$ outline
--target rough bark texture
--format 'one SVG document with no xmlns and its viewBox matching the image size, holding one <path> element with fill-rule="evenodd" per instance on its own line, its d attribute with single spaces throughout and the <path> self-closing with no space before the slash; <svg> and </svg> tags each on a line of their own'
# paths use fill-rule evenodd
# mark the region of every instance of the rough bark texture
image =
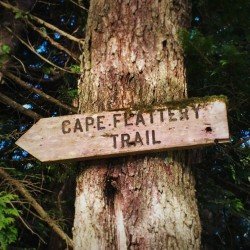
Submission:
<svg viewBox="0 0 250 250">
<path fill-rule="evenodd" d="M 73 230 L 75 249 L 199 249 L 200 243 L 200 225 L 195 196 L 195 183 L 188 164 L 190 157 L 187 152 L 169 152 L 158 154 L 151 154 L 135 157 L 126 157 L 118 159 L 94 161 L 86 163 L 77 181 L 75 221 Z M 187 27 L 189 20 L 189 3 L 185 0 L 147 0 L 107 1 L 91 0 L 83 61 L 82 66 L 83 73 L 79 82 L 80 98 L 80 112 L 82 113 L 131 107 L 137 105 L 148 105 L 186 97 L 186 80 L 183 53 L 178 40 L 178 30 L 183 27 Z"/>
</svg>

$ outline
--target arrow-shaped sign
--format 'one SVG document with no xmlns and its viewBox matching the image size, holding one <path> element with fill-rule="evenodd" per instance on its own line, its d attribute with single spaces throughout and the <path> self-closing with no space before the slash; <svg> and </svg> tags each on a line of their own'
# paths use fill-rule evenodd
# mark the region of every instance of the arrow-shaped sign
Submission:
<svg viewBox="0 0 250 250">
<path fill-rule="evenodd" d="M 37 123 L 29 130 L 15 143 L 41 161 L 46 162 L 79 159 L 86 159 L 108 157 L 155 151 L 161 151 L 172 148 L 183 148 L 213 144 L 216 140 L 219 143 L 229 141 L 229 136 L 226 107 L 225 101 L 219 98 L 215 100 L 200 99 L 196 102 L 192 101 L 183 103 L 176 105 L 170 104 L 163 107 L 156 107 L 148 111 L 118 111 L 104 112 L 96 114 L 73 115 L 40 119 Z"/>
</svg>

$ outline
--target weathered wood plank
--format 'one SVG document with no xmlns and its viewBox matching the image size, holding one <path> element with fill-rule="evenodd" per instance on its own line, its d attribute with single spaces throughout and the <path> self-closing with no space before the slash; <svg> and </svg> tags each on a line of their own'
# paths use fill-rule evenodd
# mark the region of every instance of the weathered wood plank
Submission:
<svg viewBox="0 0 250 250">
<path fill-rule="evenodd" d="M 168 149 L 193 147 L 214 144 L 215 140 L 220 143 L 229 141 L 229 135 L 227 118 L 226 105 L 223 100 L 219 99 L 208 102 L 198 102 L 177 107 L 170 106 L 156 107 L 150 111 L 120 111 L 104 112 L 96 114 L 73 115 L 41 119 L 16 142 L 16 144 L 31 154 L 42 162 L 82 159 L 87 159 L 109 157 L 154 151 L 160 151 Z"/>
</svg>

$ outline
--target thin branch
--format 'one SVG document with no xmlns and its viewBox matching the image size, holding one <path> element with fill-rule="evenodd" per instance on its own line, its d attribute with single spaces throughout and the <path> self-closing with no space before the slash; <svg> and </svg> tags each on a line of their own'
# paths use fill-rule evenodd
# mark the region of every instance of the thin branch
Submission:
<svg viewBox="0 0 250 250">
<path fill-rule="evenodd" d="M 29 80 L 39 82 L 40 84 L 40 82 L 44 83 L 48 83 L 56 81 L 61 78 L 63 77 L 61 76 L 63 75 L 59 74 L 53 76 L 49 75 L 51 76 L 47 79 L 42 78 L 44 77 L 37 77 L 32 75 L 28 75 L 22 74 L 22 78 L 23 77 Z"/>
<path fill-rule="evenodd" d="M 21 13 L 25 16 L 29 17 L 30 19 L 35 21 L 40 24 L 56 32 L 61 34 L 63 36 L 75 42 L 82 44 L 84 44 L 84 41 L 81 39 L 75 37 L 69 34 L 53 25 L 33 15 L 23 11 L 18 8 L 11 5 L 2 1 L 0 1 L 0 5 L 1 5 L 7 9 L 13 11 L 11 12 L 17 13 L 17 12 Z M 24 16 L 23 18 L 25 18 Z"/>
<path fill-rule="evenodd" d="M 88 12 L 88 9 L 81 5 L 72 0 L 70 0 L 70 2 L 76 5 L 87 12 Z"/>
<path fill-rule="evenodd" d="M 240 186 L 233 183 L 229 181 L 225 180 L 225 178 L 218 177 L 217 175 L 210 173 L 204 170 L 199 167 L 194 167 L 196 168 L 198 172 L 203 172 L 201 173 L 206 174 L 207 177 L 212 179 L 219 185 L 225 189 L 225 187 L 232 192 L 237 195 L 245 197 L 250 195 L 250 191 L 248 189 L 240 187 Z"/>
<path fill-rule="evenodd" d="M 47 40 L 54 46 L 60 50 L 64 51 L 66 53 L 76 61 L 79 62 L 78 56 L 73 53 L 59 43 L 54 40 L 50 37 L 44 32 L 40 29 L 35 26 L 35 25 L 30 22 L 31 21 L 26 20 L 27 24 L 41 36 L 45 39 Z"/>
<path fill-rule="evenodd" d="M 66 186 L 66 182 L 64 182 L 64 183 L 58 194 L 57 199 L 58 208 L 59 208 L 61 215 L 63 213 L 62 210 L 62 206 L 61 205 L 62 201 L 61 200 L 63 193 L 65 190 Z"/>
<path fill-rule="evenodd" d="M 42 220 L 42 218 L 30 209 L 30 207 L 31 206 L 27 207 L 24 205 L 27 203 L 30 205 L 28 202 L 24 203 L 26 202 L 19 202 L 19 203 L 23 208 L 24 209 L 28 212 L 27 213 L 33 214 L 32 215 L 40 220 Z"/>
<path fill-rule="evenodd" d="M 44 83 L 48 83 L 53 82 L 63 77 L 63 72 L 62 74 L 58 73 L 59 74 L 49 75 L 51 76 L 47 79 L 43 79 L 45 78 L 42 76 L 34 76 L 31 74 L 22 74 L 20 73 L 21 76 L 30 81 L 35 81 L 40 83 L 40 82 Z M 29 69 L 30 71 L 33 69 Z"/>
<path fill-rule="evenodd" d="M 18 61 L 21 65 L 25 73 L 27 73 L 26 67 L 25 66 L 21 60 L 14 55 L 11 56 Z"/>
<path fill-rule="evenodd" d="M 30 117 L 36 121 L 42 118 L 42 116 L 41 116 L 35 112 L 31 110 L 29 110 L 25 108 L 20 104 L 11 99 L 5 95 L 1 93 L 0 94 L 0 102 L 4 103 L 3 104 L 11 106 L 12 108 Z"/>
<path fill-rule="evenodd" d="M 189 39 L 188 42 L 196 51 L 201 57 L 202 58 L 207 62 L 210 66 L 214 64 L 207 58 L 209 57 L 207 57 L 201 52 L 199 48 L 194 45 Z"/>
<path fill-rule="evenodd" d="M 28 44 L 21 38 L 18 35 L 14 34 L 14 33 L 11 29 L 5 26 L 6 29 L 13 35 L 24 45 L 32 52 L 36 55 L 42 60 L 54 67 L 62 71 L 64 71 L 68 73 L 75 74 L 74 72 L 70 71 L 60 67 L 38 53 L 36 51 L 33 46 L 32 46 Z"/>
<path fill-rule="evenodd" d="M 223 178 L 213 175 L 213 179 L 217 180 L 217 184 L 218 182 L 220 186 L 228 188 L 230 190 L 235 193 L 239 194 L 241 194 L 239 193 L 244 194 L 249 196 L 250 195 L 250 191 L 248 189 L 240 187 L 240 186 L 233 183 L 229 181 L 225 180 L 225 178 Z M 221 185 L 222 184 L 224 185 Z"/>
<path fill-rule="evenodd" d="M 84 44 L 84 40 L 82 39 L 77 38 L 67 33 L 53 25 L 37 17 L 30 14 L 29 13 L 30 18 L 34 20 L 38 23 L 45 26 L 46 27 L 56 32 L 69 39 L 70 40 L 71 40 L 83 45 Z"/>
<path fill-rule="evenodd" d="M 53 6 L 58 6 L 59 4 L 49 2 L 43 1 L 41 1 L 41 0 L 36 2 L 45 4 L 49 5 L 53 5 L 51 6 L 55 5 Z"/>
<path fill-rule="evenodd" d="M 28 201 L 29 201 L 31 205 L 41 217 L 58 235 L 65 241 L 67 245 L 73 248 L 73 241 L 60 227 L 56 222 L 55 220 L 50 217 L 47 213 L 41 206 L 32 196 L 29 192 L 24 186 L 21 182 L 13 178 L 7 173 L 3 167 L 0 167 L 0 176 L 1 176 L 8 181 L 11 185 L 15 187 L 20 194 Z"/>
<path fill-rule="evenodd" d="M 29 227 L 28 223 L 25 222 L 23 218 L 19 215 L 18 216 L 18 217 L 23 224 L 31 233 L 36 235 L 45 245 L 46 243 L 41 236 L 34 232 L 30 226 Z M 10 204 L 15 210 L 15 207 L 12 203 L 11 201 Z"/>
<path fill-rule="evenodd" d="M 4 76 L 5 78 L 5 76 L 14 81 L 21 86 L 26 89 L 41 96 L 43 98 L 49 102 L 54 104 L 57 106 L 69 111 L 73 113 L 77 113 L 77 109 L 75 108 L 62 103 L 58 100 L 51 96 L 36 88 L 29 84 L 28 84 L 16 76 L 9 72 L 3 72 Z"/>
</svg>

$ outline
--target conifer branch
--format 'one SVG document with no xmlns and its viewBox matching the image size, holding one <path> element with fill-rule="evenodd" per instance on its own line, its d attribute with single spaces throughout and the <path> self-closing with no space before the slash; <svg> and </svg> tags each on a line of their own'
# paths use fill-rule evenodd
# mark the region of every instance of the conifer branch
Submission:
<svg viewBox="0 0 250 250">
<path fill-rule="evenodd" d="M 45 245 L 46 243 L 42 237 L 38 234 L 32 230 L 32 229 L 24 219 L 19 215 L 18 216 L 19 219 L 25 227 L 33 234 L 37 236 Z M 10 204 L 12 207 L 13 208 L 15 209 L 15 207 L 11 201 Z M 24 204 L 23 207 L 25 207 Z"/>
<path fill-rule="evenodd" d="M 20 9 L 8 3 L 1 1 L 0 0 L 0 5 L 1 5 L 5 8 L 12 11 L 12 12 L 17 13 L 21 13 L 24 15 L 22 16 L 21 14 L 20 18 L 24 18 L 23 19 L 27 17 L 48 28 L 54 31 L 71 40 L 80 44 L 84 44 L 84 43 L 83 39 L 80 39 L 73 36 L 64 31 L 49 23 L 33 15 L 23 11 Z"/>
<path fill-rule="evenodd" d="M 28 84 L 16 76 L 9 72 L 3 72 L 4 77 L 6 77 L 12 80 L 24 88 L 30 91 L 39 95 L 46 100 L 51 103 L 56 105 L 57 106 L 69 111 L 73 113 L 77 113 L 77 109 L 75 108 L 62 103 L 60 101 L 53 97 L 36 88 L 29 84 Z"/>
<path fill-rule="evenodd" d="M 1 102 L 6 105 L 8 105 L 14 109 L 24 114 L 25 115 L 30 117 L 36 121 L 42 118 L 40 115 L 35 112 L 31 110 L 29 110 L 25 108 L 20 104 L 16 102 L 10 98 L 5 95 L 1 93 L 0 94 L 0 102 Z"/>
<path fill-rule="evenodd" d="M 13 187 L 15 187 L 20 194 L 27 200 L 39 215 L 43 221 L 45 221 L 52 229 L 54 231 L 65 241 L 67 245 L 73 248 L 73 241 L 61 228 L 56 222 L 55 220 L 51 218 L 48 214 L 43 208 L 32 196 L 29 192 L 19 180 L 13 178 L 7 173 L 3 167 L 0 167 L 0 176 L 10 183 Z"/>
<path fill-rule="evenodd" d="M 14 33 L 10 28 L 6 27 L 5 28 L 13 35 L 25 46 L 32 52 L 42 60 L 54 67 L 62 71 L 64 71 L 68 73 L 75 74 L 77 74 L 71 71 L 61 67 L 55 64 L 43 56 L 36 52 L 35 48 L 31 45 L 30 45 L 27 43 L 21 38 L 18 35 L 14 34 Z"/>
<path fill-rule="evenodd" d="M 76 5 L 87 12 L 88 12 L 88 9 L 81 5 L 81 4 L 74 2 L 76 1 L 70 0 L 70 2 L 74 4 L 75 5 Z"/>
<path fill-rule="evenodd" d="M 76 61 L 79 62 L 78 56 L 73 53 L 59 43 L 57 42 L 47 35 L 47 34 L 37 27 L 32 23 L 30 21 L 26 20 L 26 23 L 35 31 L 41 36 L 45 39 L 51 43 L 51 45 L 52 45 L 60 50 L 65 52 L 66 53 L 72 58 Z"/>
</svg>

